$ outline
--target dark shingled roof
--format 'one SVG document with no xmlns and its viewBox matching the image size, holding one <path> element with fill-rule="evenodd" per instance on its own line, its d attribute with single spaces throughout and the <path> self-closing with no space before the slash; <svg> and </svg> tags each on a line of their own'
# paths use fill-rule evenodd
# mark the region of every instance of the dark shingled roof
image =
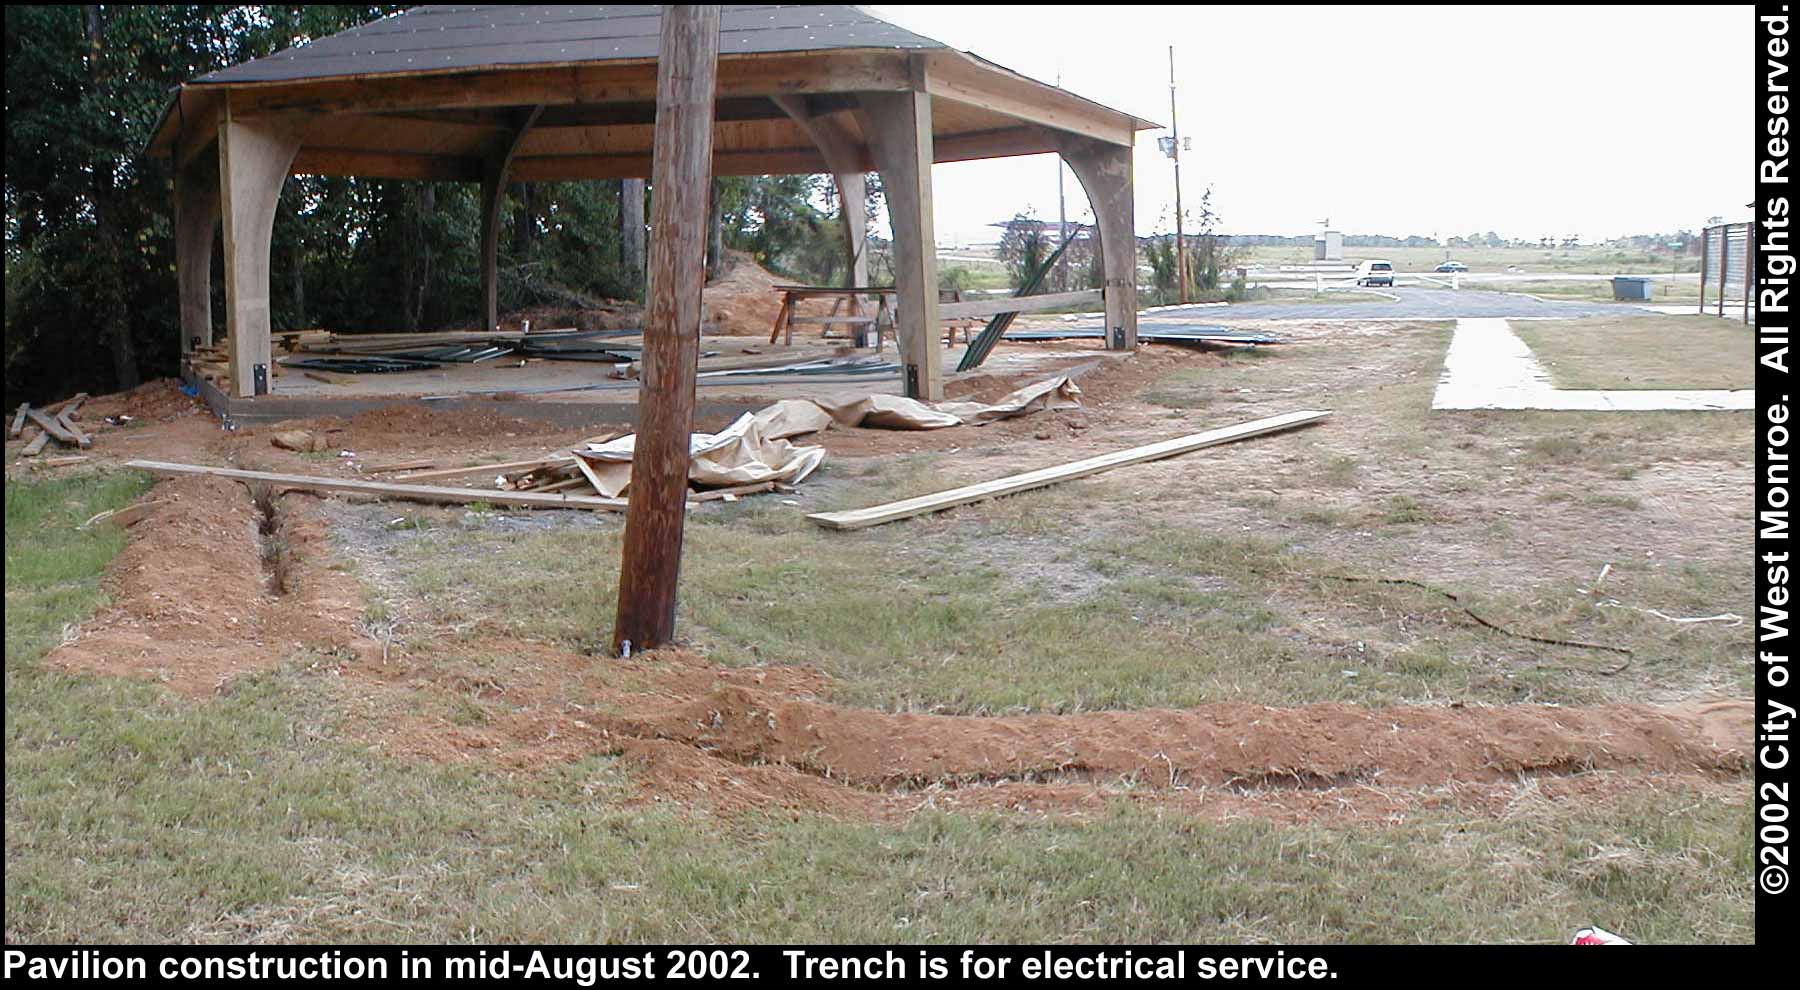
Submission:
<svg viewBox="0 0 1800 990">
<path fill-rule="evenodd" d="M 392 74 L 487 67 L 656 58 L 659 50 L 660 5 L 488 5 L 474 6 L 426 5 L 198 78 L 200 84 L 289 81 L 371 74 Z M 840 49 L 942 49 L 946 46 L 875 17 L 859 7 L 844 5 L 725 5 L 721 23 L 721 56 Z"/>
</svg>

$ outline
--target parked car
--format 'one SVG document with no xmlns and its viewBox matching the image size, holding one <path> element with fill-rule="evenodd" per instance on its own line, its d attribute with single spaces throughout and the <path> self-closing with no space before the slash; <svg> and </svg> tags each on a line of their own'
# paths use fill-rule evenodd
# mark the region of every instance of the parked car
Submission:
<svg viewBox="0 0 1800 990">
<path fill-rule="evenodd" d="M 1356 284 L 1360 286 L 1370 286 L 1381 285 L 1390 287 L 1394 286 L 1394 268 L 1390 262 L 1383 260 L 1369 260 L 1361 263 L 1357 272 Z"/>
<path fill-rule="evenodd" d="M 1468 267 L 1463 263 L 1452 261 L 1446 261 L 1435 267 L 1434 271 L 1438 273 L 1460 273 L 1468 271 Z"/>
</svg>

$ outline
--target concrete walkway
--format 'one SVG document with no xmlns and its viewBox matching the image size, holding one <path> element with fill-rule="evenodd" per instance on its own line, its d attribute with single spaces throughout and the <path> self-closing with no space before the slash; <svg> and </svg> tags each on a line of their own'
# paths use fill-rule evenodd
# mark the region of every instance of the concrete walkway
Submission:
<svg viewBox="0 0 1800 990">
<path fill-rule="evenodd" d="M 1520 410 L 1639 411 L 1652 410 L 1747 410 L 1753 408 L 1754 390 L 1573 390 L 1556 388 L 1525 342 L 1514 333 L 1504 318 L 1471 318 L 1458 320 L 1431 408 L 1447 410 L 1493 409 Z"/>
</svg>

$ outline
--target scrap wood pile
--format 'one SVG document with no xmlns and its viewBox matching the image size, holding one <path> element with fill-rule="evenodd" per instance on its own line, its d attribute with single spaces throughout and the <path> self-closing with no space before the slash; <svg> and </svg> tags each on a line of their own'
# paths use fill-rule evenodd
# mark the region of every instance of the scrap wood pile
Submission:
<svg viewBox="0 0 1800 990">
<path fill-rule="evenodd" d="M 635 330 L 583 330 L 566 329 L 541 331 L 451 331 L 431 333 L 342 334 L 325 331 L 310 331 L 275 334 L 276 341 L 287 354 L 277 362 L 283 366 L 323 372 L 352 373 L 385 373 L 434 369 L 446 364 L 478 364 L 506 357 L 519 362 L 532 358 L 625 364 L 636 360 L 641 349 L 636 345 L 609 342 L 609 338 L 636 336 Z"/>
<path fill-rule="evenodd" d="M 77 422 L 82 406 L 90 396 L 84 392 L 70 398 L 43 408 L 34 408 L 28 403 L 22 403 L 16 411 L 9 428 L 9 438 L 26 437 L 27 443 L 21 452 L 20 457 L 37 457 L 53 439 L 65 447 L 84 450 L 92 447 L 92 439 Z"/>
</svg>

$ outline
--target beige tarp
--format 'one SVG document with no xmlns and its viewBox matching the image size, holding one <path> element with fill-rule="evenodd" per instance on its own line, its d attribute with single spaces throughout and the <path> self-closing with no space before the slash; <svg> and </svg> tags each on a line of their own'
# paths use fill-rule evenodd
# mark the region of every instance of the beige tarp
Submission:
<svg viewBox="0 0 1800 990">
<path fill-rule="evenodd" d="M 973 402 L 943 402 L 931 404 L 900 396 L 874 395 L 848 400 L 814 399 L 784 399 L 756 413 L 763 437 L 782 438 L 822 431 L 834 424 L 843 426 L 909 430 L 929 430 L 968 424 L 978 425 L 1039 410 L 1079 407 L 1080 389 L 1070 378 L 1063 376 L 1023 386 L 992 404 Z"/>
<path fill-rule="evenodd" d="M 1044 409 L 1079 408 L 1080 389 L 1066 375 L 1022 387 L 994 403 L 950 402 L 930 404 L 899 396 L 873 395 L 847 400 L 786 399 L 742 416 L 718 434 L 691 434 L 690 482 L 701 487 L 735 486 L 771 481 L 795 484 L 811 474 L 825 458 L 823 447 L 791 444 L 786 438 L 823 431 L 833 425 L 908 430 L 936 429 L 968 423 L 977 425 Z M 629 487 L 635 434 L 573 450 L 579 468 L 602 496 L 618 497 Z"/>
<path fill-rule="evenodd" d="M 690 481 L 695 485 L 711 487 L 732 486 L 771 481 L 793 484 L 802 480 L 816 469 L 825 456 L 823 447 L 796 445 L 764 434 L 752 414 L 746 413 L 717 434 L 691 434 L 690 439 L 691 462 Z M 617 497 L 629 487 L 636 434 L 574 450 L 579 468 L 602 496 Z"/>
</svg>

